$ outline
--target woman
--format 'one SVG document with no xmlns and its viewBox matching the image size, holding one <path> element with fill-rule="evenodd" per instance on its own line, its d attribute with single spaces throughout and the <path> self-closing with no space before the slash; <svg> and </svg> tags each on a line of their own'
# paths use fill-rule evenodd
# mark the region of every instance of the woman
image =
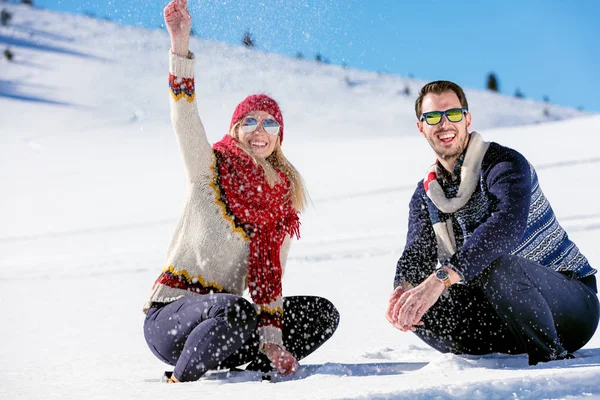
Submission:
<svg viewBox="0 0 600 400">
<path fill-rule="evenodd" d="M 198 114 L 195 99 L 193 71 L 193 55 L 188 49 L 191 20 L 185 0 L 173 0 L 165 9 L 165 22 L 171 38 L 170 71 L 169 77 L 173 126 L 177 136 L 189 179 L 184 208 L 168 251 L 167 265 L 154 284 L 150 299 L 144 308 L 146 315 L 144 330 L 146 340 L 152 352 L 161 360 L 175 367 L 168 382 L 195 381 L 210 369 L 234 367 L 251 362 L 246 369 L 268 371 L 275 367 L 278 374 L 292 374 L 299 369 L 298 361 L 329 339 L 337 327 L 340 314 L 328 300 L 310 296 L 282 297 L 281 280 L 291 238 L 299 235 L 299 214 L 306 202 L 305 190 L 300 175 L 284 156 L 280 146 L 284 136 L 283 117 L 276 101 L 263 94 L 247 96 L 235 109 L 228 134 L 211 148 Z M 253 304 L 241 296 L 248 287 Z"/>
</svg>

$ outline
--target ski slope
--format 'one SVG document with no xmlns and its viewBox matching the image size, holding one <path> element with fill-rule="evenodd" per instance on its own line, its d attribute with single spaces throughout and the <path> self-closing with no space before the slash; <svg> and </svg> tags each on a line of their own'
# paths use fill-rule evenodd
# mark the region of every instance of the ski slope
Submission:
<svg viewBox="0 0 600 400">
<path fill-rule="evenodd" d="M 342 318 L 337 332 L 323 347 L 300 363 L 306 368 L 293 379 L 268 384 L 247 373 L 228 379 L 212 374 L 199 382 L 165 386 L 158 380 L 167 367 L 151 355 L 143 339 L 141 309 L 164 262 L 165 252 L 183 200 L 184 168 L 170 124 L 167 77 L 169 40 L 165 31 L 119 26 L 109 22 L 2 3 L 14 16 L 9 26 L 0 28 L 0 51 L 8 45 L 15 54 L 14 62 L 0 61 L 0 350 L 0 399 L 133 399 L 137 398 L 220 399 L 412 399 L 416 398 L 515 399 L 600 398 L 600 332 L 573 359 L 529 367 L 525 356 L 462 357 L 437 353 L 411 334 L 395 330 L 383 317 L 397 261 L 404 244 L 410 195 L 435 157 L 415 128 L 414 99 L 424 81 L 303 61 L 194 38 L 190 44 L 197 57 L 195 72 L 198 107 L 211 143 L 226 133 L 234 106 L 249 93 L 266 92 L 281 102 L 286 126 L 285 153 L 304 176 L 313 203 L 302 218 L 302 239 L 292 245 L 284 281 L 284 295 L 307 294 L 325 296 L 337 306 Z M 519 150 L 536 166 L 542 187 L 563 226 L 595 267 L 600 266 L 600 205 L 593 177 L 599 163 L 600 116 L 477 90 L 467 90 L 474 127 L 489 141 L 496 141 Z"/>
</svg>

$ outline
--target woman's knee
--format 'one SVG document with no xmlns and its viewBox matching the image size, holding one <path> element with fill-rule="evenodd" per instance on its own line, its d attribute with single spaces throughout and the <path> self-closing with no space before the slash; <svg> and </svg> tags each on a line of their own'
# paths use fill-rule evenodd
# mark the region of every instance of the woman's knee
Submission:
<svg viewBox="0 0 600 400">
<path fill-rule="evenodd" d="M 325 298 L 316 296 L 292 296 L 284 298 L 284 325 L 286 320 L 289 322 L 294 321 L 303 321 L 320 326 L 325 325 L 331 330 L 331 335 L 336 330 L 339 323 L 340 316 L 339 312 L 332 302 Z"/>
<path fill-rule="evenodd" d="M 227 307 L 225 309 L 225 314 L 229 323 L 251 330 L 255 330 L 257 323 L 257 314 L 254 305 L 242 297 L 237 297 L 228 303 Z"/>
<path fill-rule="evenodd" d="M 329 327 L 331 330 L 331 334 L 333 334 L 337 328 L 339 324 L 340 316 L 339 312 L 332 302 L 324 298 L 321 298 L 325 305 L 325 307 L 323 307 L 325 315 L 324 316 L 329 325 Z"/>
<path fill-rule="evenodd" d="M 336 330 L 339 324 L 340 316 L 339 311 L 331 301 L 325 298 L 315 296 L 312 303 L 316 314 L 321 321 L 321 322 L 325 327 L 325 333 L 330 337 Z"/>
</svg>

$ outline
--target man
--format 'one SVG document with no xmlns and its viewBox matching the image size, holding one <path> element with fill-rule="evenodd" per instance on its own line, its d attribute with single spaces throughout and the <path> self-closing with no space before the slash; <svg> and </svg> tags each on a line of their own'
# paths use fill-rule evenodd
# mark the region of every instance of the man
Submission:
<svg viewBox="0 0 600 400">
<path fill-rule="evenodd" d="M 468 132 L 471 122 L 467 100 L 461 87 L 449 81 L 437 81 L 424 85 L 416 102 L 417 127 L 438 157 L 424 180 L 419 182 L 410 203 L 409 225 L 406 246 L 397 264 L 394 285 L 386 315 L 392 325 L 401 331 L 413 331 L 425 342 L 439 351 L 459 354 L 528 353 L 530 365 L 573 357 L 571 353 L 583 347 L 593 335 L 598 325 L 599 307 L 594 269 L 561 227 L 539 186 L 535 170 L 521 154 L 498 144 L 485 142 L 477 132 Z"/>
</svg>

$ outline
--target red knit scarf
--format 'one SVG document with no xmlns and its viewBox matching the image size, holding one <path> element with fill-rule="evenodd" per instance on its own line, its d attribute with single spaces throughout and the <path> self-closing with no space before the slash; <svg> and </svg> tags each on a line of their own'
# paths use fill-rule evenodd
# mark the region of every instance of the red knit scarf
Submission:
<svg viewBox="0 0 600 400">
<path fill-rule="evenodd" d="M 297 211 L 292 207 L 288 177 L 280 170 L 276 171 L 280 177 L 280 182 L 271 187 L 266 180 L 264 172 L 247 154 L 236 145 L 237 140 L 227 134 L 222 140 L 213 145 L 217 159 L 217 183 L 221 191 L 221 199 L 226 205 L 228 214 L 232 216 L 236 226 L 241 227 L 250 238 L 248 265 L 248 283 L 252 298 L 256 304 L 269 304 L 281 295 L 281 286 L 282 270 L 280 258 L 280 250 L 286 235 L 299 237 L 299 219 Z"/>
</svg>

